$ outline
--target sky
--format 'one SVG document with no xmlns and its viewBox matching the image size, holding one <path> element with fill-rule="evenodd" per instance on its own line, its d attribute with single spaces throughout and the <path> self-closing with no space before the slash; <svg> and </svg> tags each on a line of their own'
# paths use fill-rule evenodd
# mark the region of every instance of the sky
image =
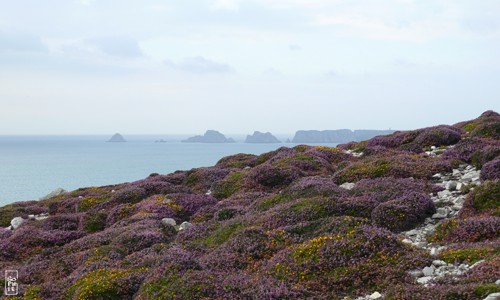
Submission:
<svg viewBox="0 0 500 300">
<path fill-rule="evenodd" d="M 256 130 L 290 134 L 301 129 L 411 129 L 440 124 L 450 124 L 474 118 L 486 110 L 500 111 L 500 0 L 185 0 L 181 1 L 155 0 L 132 1 L 128 0 L 0 0 L 0 135 L 29 134 L 105 134 L 117 132 L 125 134 L 200 134 L 211 128 L 226 133 L 250 133 Z"/>
</svg>

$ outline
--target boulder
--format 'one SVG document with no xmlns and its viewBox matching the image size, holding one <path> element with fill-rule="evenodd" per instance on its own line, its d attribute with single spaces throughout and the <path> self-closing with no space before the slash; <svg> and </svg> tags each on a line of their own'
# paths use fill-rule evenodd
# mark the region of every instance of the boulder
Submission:
<svg viewBox="0 0 500 300">
<path fill-rule="evenodd" d="M 164 218 L 161 220 L 163 224 L 175 226 L 177 225 L 175 220 L 172 218 Z"/>
<path fill-rule="evenodd" d="M 16 217 L 11 220 L 11 225 L 13 230 L 17 229 L 25 220 L 21 217 Z"/>
<path fill-rule="evenodd" d="M 187 229 L 191 227 L 192 225 L 192 224 L 186 221 L 182 223 L 181 224 L 179 227 L 179 231 Z"/>
<path fill-rule="evenodd" d="M 67 191 L 61 188 L 58 188 L 56 189 L 45 196 L 40 198 L 39 200 L 45 200 L 67 193 Z"/>
</svg>

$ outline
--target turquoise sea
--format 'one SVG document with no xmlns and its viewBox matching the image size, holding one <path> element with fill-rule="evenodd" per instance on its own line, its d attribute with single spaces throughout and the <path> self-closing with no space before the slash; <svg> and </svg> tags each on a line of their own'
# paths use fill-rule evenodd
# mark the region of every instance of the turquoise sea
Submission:
<svg viewBox="0 0 500 300">
<path fill-rule="evenodd" d="M 285 146 L 292 147 L 297 144 L 248 144 L 240 142 L 232 144 L 215 144 L 181 143 L 184 136 L 156 136 L 143 135 L 139 136 L 125 136 L 127 143 L 106 143 L 110 136 L 0 136 L 0 206 L 20 200 L 36 200 L 59 187 L 69 190 L 90 186 L 97 186 L 135 181 L 146 177 L 153 172 L 165 174 L 178 170 L 188 170 L 192 168 L 213 165 L 222 157 L 238 153 L 261 154 Z M 155 143 L 155 140 L 165 139 L 166 143 Z M 244 137 L 234 138 L 242 141 Z"/>
</svg>

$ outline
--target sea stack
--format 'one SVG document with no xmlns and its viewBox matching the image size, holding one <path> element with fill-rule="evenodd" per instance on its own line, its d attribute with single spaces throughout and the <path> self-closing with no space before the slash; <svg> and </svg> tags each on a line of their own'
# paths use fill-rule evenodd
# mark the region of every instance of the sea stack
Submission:
<svg viewBox="0 0 500 300">
<path fill-rule="evenodd" d="M 282 141 L 280 141 L 274 136 L 269 132 L 263 133 L 258 131 L 254 131 L 253 135 L 247 135 L 245 142 L 246 143 L 279 143 Z"/>
<path fill-rule="evenodd" d="M 192 137 L 189 138 L 185 140 L 182 140 L 182 142 L 187 143 L 234 143 L 235 141 L 231 138 L 227 138 L 221 133 L 217 131 L 213 130 L 207 130 L 203 136 L 199 135 Z"/>
<path fill-rule="evenodd" d="M 117 143 L 122 142 L 126 142 L 126 141 L 121 134 L 117 133 L 113 135 L 108 141 L 108 142 Z"/>
</svg>

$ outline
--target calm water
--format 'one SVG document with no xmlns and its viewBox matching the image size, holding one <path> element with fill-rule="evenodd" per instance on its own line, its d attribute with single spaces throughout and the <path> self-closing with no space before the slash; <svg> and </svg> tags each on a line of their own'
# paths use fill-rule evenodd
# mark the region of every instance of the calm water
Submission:
<svg viewBox="0 0 500 300">
<path fill-rule="evenodd" d="M 107 185 L 138 180 L 146 177 L 153 172 L 162 173 L 170 173 L 176 170 L 186 170 L 197 167 L 214 165 L 219 159 L 225 156 L 238 153 L 259 154 L 270 151 L 282 146 L 292 146 L 296 144 L 247 144 L 243 143 L 225 144 L 200 144 L 180 143 L 182 137 L 150 136 L 126 136 L 128 143 L 105 143 L 109 136 L 79 136 L 75 137 L 61 136 L 0 136 L 0 206 L 16 201 L 37 199 L 60 187 L 70 191 L 81 187 Z M 154 141 L 161 138 L 166 139 L 168 143 L 155 143 Z"/>
</svg>

